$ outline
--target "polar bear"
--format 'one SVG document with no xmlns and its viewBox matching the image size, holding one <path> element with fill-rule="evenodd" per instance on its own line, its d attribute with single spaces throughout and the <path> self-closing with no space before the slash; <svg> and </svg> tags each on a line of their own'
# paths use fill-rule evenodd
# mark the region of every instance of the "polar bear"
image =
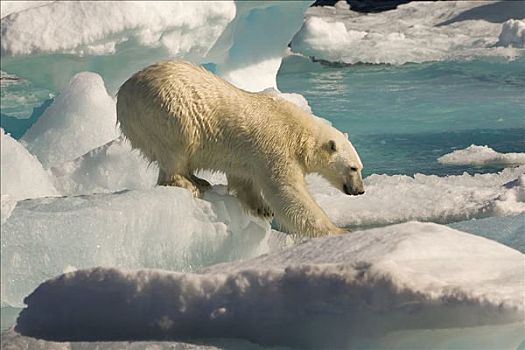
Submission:
<svg viewBox="0 0 525 350">
<path fill-rule="evenodd" d="M 278 223 L 292 233 L 311 237 L 346 232 L 333 224 L 326 214 L 311 197 L 305 185 L 305 173 L 318 173 L 341 191 L 349 195 L 364 194 L 364 188 L 361 173 L 363 166 L 358 154 L 346 136 L 320 119 L 314 117 L 295 105 L 275 95 L 249 92 L 239 89 L 201 67 L 185 61 L 164 61 L 150 66 L 135 74 L 119 88 L 117 102 L 117 118 L 121 129 L 134 148 L 139 149 L 149 161 L 158 163 L 159 170 L 158 184 L 178 186 L 188 189 L 197 197 L 211 186 L 208 182 L 195 176 L 194 172 L 202 169 L 226 173 L 229 190 L 234 193 L 249 211 L 256 215 L 269 218 L 274 214 Z"/>
</svg>

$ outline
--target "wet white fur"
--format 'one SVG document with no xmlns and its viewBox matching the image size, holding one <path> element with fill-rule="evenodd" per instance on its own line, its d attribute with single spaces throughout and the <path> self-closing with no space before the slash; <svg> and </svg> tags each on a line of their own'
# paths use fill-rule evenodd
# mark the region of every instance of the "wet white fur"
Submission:
<svg viewBox="0 0 525 350">
<path fill-rule="evenodd" d="M 159 184 L 182 186 L 199 196 L 206 187 L 207 183 L 192 174 L 201 169 L 224 172 L 227 176 L 229 189 L 235 193 L 248 209 L 257 215 L 270 216 L 273 211 L 278 222 L 290 232 L 308 236 L 314 236 L 345 231 L 334 225 L 324 212 L 315 202 L 307 191 L 304 178 L 307 173 L 318 172 L 342 191 L 344 183 L 362 189 L 361 171 L 362 165 L 357 153 L 344 134 L 291 103 L 272 95 L 241 90 L 202 68 L 185 61 L 166 61 L 152 65 L 137 73 L 122 85 L 118 93 L 117 114 L 121 129 L 133 146 L 141 151 L 150 161 L 158 163 L 160 169 Z M 331 145 L 335 145 L 336 151 L 332 150 Z"/>
</svg>

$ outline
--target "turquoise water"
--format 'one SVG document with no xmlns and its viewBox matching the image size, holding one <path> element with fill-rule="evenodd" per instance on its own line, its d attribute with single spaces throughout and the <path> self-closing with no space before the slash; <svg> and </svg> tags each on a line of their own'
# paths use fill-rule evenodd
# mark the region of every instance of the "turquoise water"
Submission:
<svg viewBox="0 0 525 350">
<path fill-rule="evenodd" d="M 467 147 L 472 144 L 487 145 L 499 152 L 525 152 L 525 57 L 512 61 L 501 59 L 489 59 L 465 61 L 450 61 L 398 66 L 380 65 L 358 65 L 339 67 L 320 67 L 312 72 L 282 73 L 278 75 L 278 86 L 281 91 L 300 93 L 306 97 L 314 113 L 331 121 L 338 129 L 348 132 L 365 165 L 365 173 L 407 174 L 422 173 L 439 175 L 498 171 L 500 167 L 445 166 L 438 163 L 436 158 L 455 149 Z M 285 66 L 280 71 L 292 71 Z"/>
</svg>

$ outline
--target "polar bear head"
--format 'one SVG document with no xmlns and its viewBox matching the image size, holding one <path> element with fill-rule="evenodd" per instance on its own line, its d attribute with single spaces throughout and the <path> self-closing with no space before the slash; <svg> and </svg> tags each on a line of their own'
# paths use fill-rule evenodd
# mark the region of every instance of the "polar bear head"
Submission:
<svg viewBox="0 0 525 350">
<path fill-rule="evenodd" d="M 359 195 L 364 194 L 364 186 L 361 173 L 363 165 L 357 152 L 348 138 L 348 135 L 343 133 L 330 126 L 320 132 L 317 147 L 317 151 L 318 159 L 316 172 L 325 178 L 335 187 L 344 193 L 350 195 Z"/>
</svg>

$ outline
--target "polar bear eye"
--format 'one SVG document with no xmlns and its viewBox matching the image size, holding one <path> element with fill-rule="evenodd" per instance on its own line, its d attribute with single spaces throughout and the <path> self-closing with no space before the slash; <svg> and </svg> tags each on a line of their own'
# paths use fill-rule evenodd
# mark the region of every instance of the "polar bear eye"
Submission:
<svg viewBox="0 0 525 350">
<path fill-rule="evenodd" d="M 337 151 L 336 144 L 334 140 L 330 140 L 328 143 L 328 148 L 329 150 L 334 152 Z"/>
<path fill-rule="evenodd" d="M 354 172 L 358 170 L 356 167 L 351 167 L 350 170 Z"/>
</svg>

